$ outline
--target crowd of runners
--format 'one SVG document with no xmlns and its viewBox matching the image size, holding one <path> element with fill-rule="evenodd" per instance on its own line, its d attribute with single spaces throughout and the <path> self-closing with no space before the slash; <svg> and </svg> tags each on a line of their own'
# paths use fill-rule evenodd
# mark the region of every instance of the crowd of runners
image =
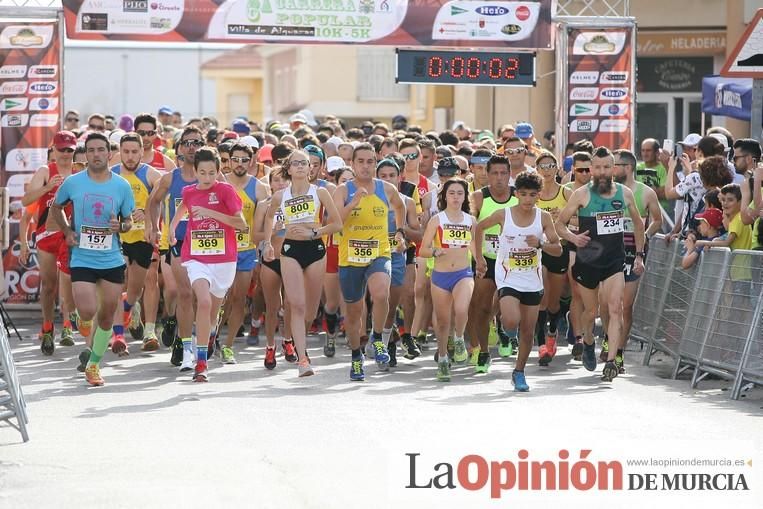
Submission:
<svg viewBox="0 0 763 509">
<path fill-rule="evenodd" d="M 681 154 L 662 148 L 656 139 L 643 140 L 640 163 L 634 153 L 580 142 L 565 149 L 564 160 L 542 146 L 527 122 L 473 134 L 462 122 L 443 132 L 425 132 L 396 116 L 391 126 L 367 122 L 352 128 L 331 115 L 318 124 L 297 113 L 288 123 L 259 125 L 239 118 L 226 130 L 210 118 L 195 118 L 174 129 L 168 110 L 155 115 L 124 116 L 119 122 L 94 113 L 83 126 L 76 110 L 67 112 L 65 129 L 55 135 L 47 164 L 37 170 L 22 201 L 26 209 L 21 223 L 22 259 L 36 248 L 41 278 L 42 327 L 39 335 L 42 354 L 54 355 L 57 304 L 63 317 L 58 345 L 72 347 L 76 330 L 87 341 L 78 365 L 90 385 L 103 385 L 99 367 L 108 349 L 118 356 L 129 355 L 127 333 L 148 353 L 169 347 L 169 362 L 197 382 L 207 382 L 209 362 L 236 363 L 236 348 L 258 348 L 264 335 L 264 369 L 275 370 L 279 360 L 295 364 L 300 377 L 314 375 L 306 338 L 318 332 L 324 340 L 323 355 L 332 358 L 343 345 L 351 350 L 349 380 L 364 381 L 367 360 L 383 372 L 398 366 L 398 353 L 411 363 L 432 347 L 439 381 L 450 381 L 452 366 L 470 365 L 476 373 L 489 373 L 492 344 L 501 358 L 517 357 L 510 379 L 516 391 L 529 391 L 525 371 L 531 351 L 537 346 L 539 366 L 552 364 L 560 347 L 571 348 L 572 360 L 593 372 L 601 361 L 601 380 L 609 382 L 625 371 L 624 357 L 639 281 L 644 272 L 650 239 L 661 230 L 686 243 L 687 259 L 709 245 L 746 249 L 761 247 L 761 144 L 751 139 L 734 140 L 722 129 L 703 137 L 694 133 L 678 144 Z M 598 356 L 593 326 L 598 318 L 603 325 Z M 663 217 L 677 218 L 671 232 Z"/>
</svg>

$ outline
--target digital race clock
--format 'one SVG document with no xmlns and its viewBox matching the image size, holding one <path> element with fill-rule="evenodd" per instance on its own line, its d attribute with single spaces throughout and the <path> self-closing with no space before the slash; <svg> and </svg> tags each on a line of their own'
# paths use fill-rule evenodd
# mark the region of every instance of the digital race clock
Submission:
<svg viewBox="0 0 763 509">
<path fill-rule="evenodd" d="M 398 49 L 397 55 L 396 82 L 403 83 L 492 85 L 497 86 L 535 86 L 535 53 L 516 53 L 463 51 L 425 50 L 412 50 Z"/>
</svg>

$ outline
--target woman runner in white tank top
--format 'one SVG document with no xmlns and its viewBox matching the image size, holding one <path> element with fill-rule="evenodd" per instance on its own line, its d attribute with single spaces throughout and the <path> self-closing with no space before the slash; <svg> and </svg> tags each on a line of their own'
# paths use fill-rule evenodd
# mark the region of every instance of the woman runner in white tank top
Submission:
<svg viewBox="0 0 763 509">
<path fill-rule="evenodd" d="M 482 234 L 485 230 L 496 225 L 501 225 L 501 232 L 495 270 L 495 279 L 498 292 L 502 323 L 505 330 L 514 329 L 521 325 L 519 334 L 520 346 L 512 381 L 516 391 L 524 392 L 529 390 L 524 374 L 524 368 L 532 348 L 539 307 L 543 293 L 541 250 L 552 256 L 561 256 L 562 248 L 550 214 L 535 207 L 542 188 L 542 178 L 535 172 L 524 171 L 518 175 L 515 182 L 515 193 L 520 203 L 510 208 L 498 210 L 480 222 L 475 233 L 477 276 L 483 277 L 488 267 L 481 250 Z"/>
</svg>

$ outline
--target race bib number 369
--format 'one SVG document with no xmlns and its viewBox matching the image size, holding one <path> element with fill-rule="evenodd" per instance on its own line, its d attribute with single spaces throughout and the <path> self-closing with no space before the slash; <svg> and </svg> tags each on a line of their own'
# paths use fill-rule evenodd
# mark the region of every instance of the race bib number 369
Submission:
<svg viewBox="0 0 763 509">
<path fill-rule="evenodd" d="M 112 249 L 113 233 L 109 227 L 92 227 L 82 225 L 80 231 L 79 248 L 98 251 L 107 251 Z"/>
<path fill-rule="evenodd" d="M 624 231 L 623 226 L 623 211 L 613 211 L 611 212 L 602 212 L 596 213 L 596 217 L 597 235 L 604 235 L 621 233 Z"/>
<path fill-rule="evenodd" d="M 223 230 L 191 230 L 191 255 L 197 256 L 218 255 L 225 254 L 225 236 Z"/>
</svg>

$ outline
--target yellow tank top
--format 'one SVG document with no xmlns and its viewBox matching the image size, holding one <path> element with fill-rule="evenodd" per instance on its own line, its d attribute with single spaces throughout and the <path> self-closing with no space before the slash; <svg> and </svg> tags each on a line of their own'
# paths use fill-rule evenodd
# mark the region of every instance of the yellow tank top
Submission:
<svg viewBox="0 0 763 509">
<path fill-rule="evenodd" d="M 362 267 L 368 266 L 376 259 L 382 257 L 390 258 L 390 252 L 388 220 L 389 205 L 384 188 L 383 181 L 374 178 L 374 192 L 365 196 L 351 213 L 344 223 L 339 244 L 339 266 Z M 358 187 L 350 180 L 347 184 L 348 195 L 345 201 L 345 205 L 351 201 Z"/>
<path fill-rule="evenodd" d="M 252 233 L 254 230 L 254 218 L 256 207 L 256 187 L 258 184 L 258 180 L 252 177 L 246 185 L 241 189 L 235 188 L 242 201 L 242 213 L 247 224 L 246 230 L 236 230 L 236 236 L 237 248 L 238 252 L 249 251 L 257 247 L 252 241 Z"/>
<path fill-rule="evenodd" d="M 563 186 L 559 186 L 557 193 L 555 197 L 549 200 L 538 199 L 537 206 L 541 209 L 551 213 L 555 216 L 555 214 L 561 211 L 566 205 L 567 201 L 564 194 Z M 554 213 L 554 209 L 557 211 Z"/>
<path fill-rule="evenodd" d="M 150 192 L 147 176 L 148 166 L 142 163 L 135 172 L 122 171 L 121 164 L 113 169 L 114 172 L 120 174 L 130 185 L 134 197 L 135 205 L 135 209 L 145 210 Z M 145 221 L 133 222 L 131 230 L 120 235 L 121 241 L 125 243 L 132 243 L 145 241 L 144 235 L 145 231 Z"/>
</svg>

